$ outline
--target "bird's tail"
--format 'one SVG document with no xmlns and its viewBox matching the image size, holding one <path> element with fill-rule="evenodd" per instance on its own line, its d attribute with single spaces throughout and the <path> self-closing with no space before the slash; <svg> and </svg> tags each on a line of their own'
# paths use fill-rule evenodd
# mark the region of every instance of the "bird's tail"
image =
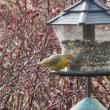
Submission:
<svg viewBox="0 0 110 110">
<path fill-rule="evenodd" d="M 42 62 L 39 62 L 35 64 L 32 64 L 33 67 L 38 66 L 42 66 Z"/>
<path fill-rule="evenodd" d="M 42 65 L 42 62 L 38 62 L 37 65 L 40 66 Z"/>
</svg>

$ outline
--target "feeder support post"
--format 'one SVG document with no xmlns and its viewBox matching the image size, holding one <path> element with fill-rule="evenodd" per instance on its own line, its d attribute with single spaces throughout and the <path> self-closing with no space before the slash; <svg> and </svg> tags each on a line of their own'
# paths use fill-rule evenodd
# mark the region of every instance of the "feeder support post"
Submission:
<svg viewBox="0 0 110 110">
<path fill-rule="evenodd" d="M 95 26 L 93 25 L 83 25 L 83 40 L 87 40 L 94 41 L 95 39 Z"/>
<path fill-rule="evenodd" d="M 83 40 L 88 40 L 92 42 L 96 41 L 95 40 L 95 26 L 93 25 L 83 25 Z M 88 76 L 86 79 L 87 87 L 87 93 L 88 97 L 91 97 L 92 87 L 91 81 L 91 77 Z"/>
</svg>

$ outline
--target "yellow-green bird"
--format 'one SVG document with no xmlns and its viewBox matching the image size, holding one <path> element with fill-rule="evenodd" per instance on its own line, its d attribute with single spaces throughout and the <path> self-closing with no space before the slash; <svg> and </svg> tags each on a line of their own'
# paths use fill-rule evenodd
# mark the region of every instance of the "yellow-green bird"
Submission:
<svg viewBox="0 0 110 110">
<path fill-rule="evenodd" d="M 63 69 L 69 65 L 70 65 L 72 58 L 73 60 L 73 55 L 71 54 L 64 53 L 66 54 L 56 54 L 44 59 L 40 62 L 37 63 L 37 65 L 43 66 L 48 68 L 49 70 L 54 71 L 59 71 Z"/>
</svg>

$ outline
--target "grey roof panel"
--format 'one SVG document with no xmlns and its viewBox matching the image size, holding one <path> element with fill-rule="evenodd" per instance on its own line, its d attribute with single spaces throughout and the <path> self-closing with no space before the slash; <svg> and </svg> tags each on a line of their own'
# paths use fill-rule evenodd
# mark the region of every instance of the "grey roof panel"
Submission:
<svg viewBox="0 0 110 110">
<path fill-rule="evenodd" d="M 58 19 L 57 19 L 53 22 L 50 24 L 77 24 L 79 19 L 80 13 L 68 13 L 68 15 L 64 15 Z"/>
<path fill-rule="evenodd" d="M 93 3 L 90 5 L 88 10 L 94 10 L 92 11 L 99 10 L 104 10 L 102 8 Z"/>
<path fill-rule="evenodd" d="M 84 0 L 81 2 L 79 2 L 76 4 L 67 9 L 64 10 L 63 14 L 61 14 L 58 16 L 54 18 L 49 21 L 48 20 L 48 24 L 53 24 L 51 25 L 58 24 L 83 24 L 81 23 L 86 24 L 99 24 L 110 23 L 110 8 L 104 5 L 98 1 L 96 0 L 97 1 L 93 0 Z"/>
<path fill-rule="evenodd" d="M 103 12 L 97 12 L 95 13 L 88 13 L 88 15 L 85 22 L 87 24 L 98 24 L 101 23 L 99 24 L 106 23 L 110 23 L 110 16 L 107 14 Z"/>
<path fill-rule="evenodd" d="M 90 11 L 94 10 L 92 11 L 99 10 L 104 10 L 99 6 L 97 6 L 93 1 L 92 3 L 88 0 L 87 3 L 89 6 L 88 11 L 92 10 Z M 69 10 L 70 11 L 81 11 L 83 8 L 83 4 L 84 6 L 85 2 L 80 3 L 82 4 L 76 6 L 76 7 Z M 109 8 L 105 8 L 103 9 L 107 9 Z"/>
<path fill-rule="evenodd" d="M 80 10 L 81 11 L 83 6 L 83 2 L 79 4 L 81 4 L 76 6 L 75 8 L 72 8 L 69 11 L 75 11 L 75 10 Z M 67 11 L 68 11 L 68 10 Z"/>
<path fill-rule="evenodd" d="M 86 19 L 94 18 L 95 19 L 103 19 L 108 18 L 110 21 L 110 16 L 106 14 L 103 12 L 98 12 L 94 13 L 88 13 L 88 15 Z M 102 15 L 102 13 L 103 13 L 103 14 Z"/>
<path fill-rule="evenodd" d="M 107 6 L 103 3 L 98 0 L 94 0 L 94 3 L 100 7 L 104 9 L 110 9 L 110 7 Z"/>
<path fill-rule="evenodd" d="M 72 10 L 70 9 L 76 8 L 78 8 L 76 7 L 83 3 L 83 1 L 81 0 L 75 3 L 69 7 L 63 10 L 65 11 Z"/>
</svg>

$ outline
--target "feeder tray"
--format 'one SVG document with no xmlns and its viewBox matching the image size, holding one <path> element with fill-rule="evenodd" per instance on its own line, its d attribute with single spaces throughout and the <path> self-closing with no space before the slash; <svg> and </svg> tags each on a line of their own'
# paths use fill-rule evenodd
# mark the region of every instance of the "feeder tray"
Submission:
<svg viewBox="0 0 110 110">
<path fill-rule="evenodd" d="M 55 75 L 64 76 L 81 76 L 90 77 L 103 76 L 110 76 L 110 70 L 101 70 L 87 71 L 75 71 L 77 70 L 73 71 L 74 70 L 66 72 L 61 71 L 55 72 L 50 72 L 51 75 Z"/>
</svg>

